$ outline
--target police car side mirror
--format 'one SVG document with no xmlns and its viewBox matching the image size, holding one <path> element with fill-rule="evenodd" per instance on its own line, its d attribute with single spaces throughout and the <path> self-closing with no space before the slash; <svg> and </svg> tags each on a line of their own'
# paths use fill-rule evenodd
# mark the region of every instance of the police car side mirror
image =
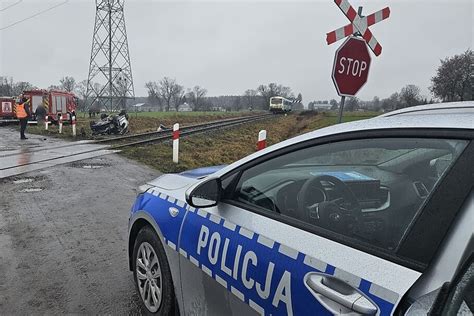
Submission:
<svg viewBox="0 0 474 316">
<path fill-rule="evenodd" d="M 202 208 L 211 207 L 217 205 L 219 201 L 221 196 L 222 190 L 221 180 L 218 178 L 211 178 L 206 180 L 205 180 L 190 188 L 186 193 L 186 200 L 189 205 L 196 208 Z"/>
</svg>

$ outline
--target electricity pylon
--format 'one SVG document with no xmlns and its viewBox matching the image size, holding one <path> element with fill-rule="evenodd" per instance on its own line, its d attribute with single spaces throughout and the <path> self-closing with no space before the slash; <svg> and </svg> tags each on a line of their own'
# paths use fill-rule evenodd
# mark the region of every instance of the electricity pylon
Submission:
<svg viewBox="0 0 474 316">
<path fill-rule="evenodd" d="M 115 111 L 126 108 L 126 100 L 134 97 L 134 89 L 124 14 L 124 0 L 96 0 L 96 13 L 87 86 L 86 101 L 88 108 L 96 110 L 105 109 L 109 111 Z"/>
</svg>

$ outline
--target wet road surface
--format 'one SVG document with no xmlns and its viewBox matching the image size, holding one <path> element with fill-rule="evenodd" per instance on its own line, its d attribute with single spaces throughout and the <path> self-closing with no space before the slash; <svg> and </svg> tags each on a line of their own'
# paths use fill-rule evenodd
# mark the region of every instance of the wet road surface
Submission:
<svg viewBox="0 0 474 316">
<path fill-rule="evenodd" d="M 7 178 L 0 179 L 0 315 L 11 314 L 61 314 L 70 313 L 93 314 L 142 314 L 127 261 L 127 225 L 129 210 L 136 194 L 135 189 L 146 181 L 158 176 L 159 172 L 112 154 L 90 159 L 63 164 Z M 10 132 L 1 127 L 2 139 Z"/>
</svg>

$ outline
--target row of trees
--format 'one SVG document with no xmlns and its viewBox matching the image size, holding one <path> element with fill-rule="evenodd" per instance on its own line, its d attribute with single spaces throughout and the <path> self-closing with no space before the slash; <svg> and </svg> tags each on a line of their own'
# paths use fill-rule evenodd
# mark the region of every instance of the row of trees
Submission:
<svg viewBox="0 0 474 316">
<path fill-rule="evenodd" d="M 210 110 L 217 107 L 229 110 L 238 110 L 250 108 L 268 110 L 270 97 L 281 96 L 291 99 L 295 99 L 295 95 L 290 87 L 275 83 L 263 84 L 254 89 L 248 89 L 240 95 L 209 97 L 205 88 L 197 85 L 187 90 L 174 79 L 165 77 L 158 82 L 150 81 L 145 84 L 148 95 L 147 100 L 150 105 L 155 107 L 160 111 L 173 109 L 178 110 L 181 104 L 186 103 L 195 111 Z M 469 49 L 463 53 L 440 61 L 441 65 L 437 68 L 436 73 L 431 79 L 431 85 L 429 89 L 436 101 L 440 100 L 445 102 L 456 101 L 473 100 L 472 79 L 474 75 L 473 65 L 474 57 L 473 51 Z M 345 108 L 350 111 L 359 109 L 380 110 L 386 111 L 434 102 L 421 95 L 419 86 L 410 84 L 386 98 L 380 99 L 377 95 L 371 101 L 363 101 L 357 98 L 347 98 Z M 77 82 L 73 77 L 65 76 L 59 80 L 59 84 L 49 86 L 48 89 L 59 89 L 75 93 L 80 99 L 79 107 L 84 108 L 87 89 L 87 79 Z M 36 88 L 33 84 L 26 82 L 14 82 L 12 78 L 0 76 L 0 95 L 14 96 L 19 95 L 24 91 Z M 334 110 L 339 106 L 338 100 L 333 100 L 321 100 L 309 102 L 308 107 L 313 107 L 319 104 L 330 104 Z M 295 108 L 303 108 L 301 92 L 296 98 L 299 102 L 294 105 Z M 94 90 L 100 91 L 102 86 L 98 83 L 93 83 Z"/>
<path fill-rule="evenodd" d="M 13 78 L 11 78 L 0 76 L 0 96 L 15 96 L 19 95 L 24 92 L 23 91 L 32 89 L 37 88 L 28 82 L 15 82 L 14 83 Z"/>
<path fill-rule="evenodd" d="M 207 90 L 197 85 L 192 88 L 187 90 L 174 79 L 167 77 L 165 77 L 158 82 L 151 81 L 146 83 L 145 86 L 148 92 L 148 99 L 151 104 L 157 106 L 160 111 L 169 111 L 172 107 L 178 112 L 180 105 L 186 102 L 196 111 L 203 110 L 207 107 L 205 100 L 207 94 Z"/>
<path fill-rule="evenodd" d="M 277 83 L 271 83 L 267 85 L 260 85 L 255 89 L 248 89 L 241 95 L 232 95 L 213 97 L 208 97 L 206 89 L 197 85 L 190 89 L 186 89 L 173 78 L 165 77 L 158 82 L 152 81 L 145 83 L 148 94 L 148 101 L 152 106 L 156 106 L 161 111 L 163 110 L 168 111 L 173 107 L 177 112 L 180 106 L 185 102 L 195 111 L 201 111 L 219 108 L 227 110 L 239 110 L 251 108 L 254 109 L 268 109 L 270 98 L 274 96 L 282 96 L 290 99 L 294 99 L 294 95 L 291 88 Z M 299 94 L 297 99 L 302 100 L 301 94 Z"/>
<path fill-rule="evenodd" d="M 355 97 L 350 97 L 346 99 L 344 109 L 348 111 L 355 111 L 361 109 L 375 111 L 389 111 L 407 107 L 408 107 L 436 102 L 433 99 L 429 100 L 421 95 L 420 88 L 415 85 L 407 85 L 398 92 L 393 93 L 389 97 L 382 99 L 375 95 L 371 101 L 365 101 Z M 340 103 L 334 99 L 329 100 L 319 101 L 313 101 L 308 104 L 308 108 L 316 108 L 320 104 L 331 106 L 330 109 L 334 110 L 338 109 Z"/>
</svg>

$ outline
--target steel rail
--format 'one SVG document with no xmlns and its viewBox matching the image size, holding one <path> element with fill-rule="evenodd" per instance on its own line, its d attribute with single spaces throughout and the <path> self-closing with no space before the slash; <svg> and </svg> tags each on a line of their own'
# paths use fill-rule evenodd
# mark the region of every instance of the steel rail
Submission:
<svg viewBox="0 0 474 316">
<path fill-rule="evenodd" d="M 183 127 L 185 128 L 180 129 L 180 136 L 184 136 L 188 135 L 207 131 L 226 127 L 230 127 L 238 125 L 245 123 L 257 121 L 265 119 L 271 117 L 276 117 L 272 114 L 263 114 L 265 115 L 254 116 L 250 117 L 242 118 L 238 120 L 226 121 L 224 122 L 220 121 L 211 123 L 199 124 Z M 159 136 L 130 142 L 123 144 L 111 144 L 110 149 L 116 149 L 124 147 L 139 145 L 172 139 L 172 130 L 166 133 L 158 132 Z"/>
<path fill-rule="evenodd" d="M 167 133 L 171 133 L 172 129 L 167 130 L 159 131 L 155 131 L 140 133 L 127 135 L 107 138 L 94 140 L 95 143 L 105 143 L 123 140 L 133 138 L 137 138 L 157 135 L 161 136 Z M 221 120 L 212 121 L 196 124 L 185 126 L 180 127 L 180 131 L 182 132 L 190 129 L 202 127 L 227 122 L 233 122 L 245 120 L 252 118 L 256 118 L 269 115 L 267 113 L 262 115 L 258 115 L 243 117 L 233 118 Z"/>
</svg>

